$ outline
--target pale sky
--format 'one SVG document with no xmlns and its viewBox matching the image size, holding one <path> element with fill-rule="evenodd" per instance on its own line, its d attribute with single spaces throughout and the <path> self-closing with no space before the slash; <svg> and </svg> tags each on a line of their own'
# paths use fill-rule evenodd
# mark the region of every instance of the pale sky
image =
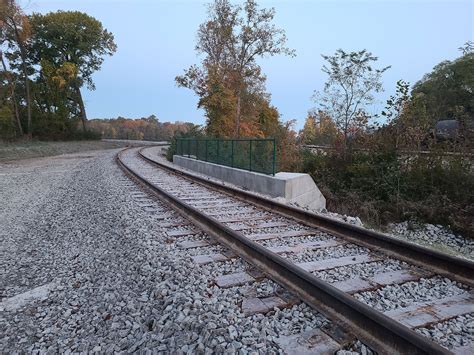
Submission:
<svg viewBox="0 0 474 355">
<path fill-rule="evenodd" d="M 474 15 L 473 1 L 438 1 L 419 0 L 379 1 L 371 0 L 359 1 L 339 0 L 327 1 L 279 0 L 263 0 L 258 3 L 264 7 L 274 7 L 276 11 L 275 23 L 286 31 L 289 47 L 296 50 L 297 58 L 273 57 L 259 61 L 267 78 L 267 90 L 272 96 L 272 104 L 278 108 L 282 120 L 298 119 L 297 128 L 301 128 L 308 110 L 314 106 L 310 98 L 315 89 L 321 90 L 326 78 L 321 69 L 323 62 L 321 54 L 333 54 L 338 47 L 348 51 L 366 49 L 379 57 L 380 66 L 393 66 L 383 77 L 385 92 L 380 97 L 380 103 L 394 92 L 396 80 L 402 79 L 413 84 L 442 60 L 453 59 L 460 55 L 458 47 L 474 37 L 473 19 Z M 173 79 L 191 65 L 200 62 L 194 51 L 197 26 L 206 19 L 206 1 L 194 0 L 31 0 L 22 2 L 29 12 L 47 12 L 59 10 L 76 10 L 85 12 L 101 21 L 106 28 L 114 34 L 118 49 L 114 57 L 107 57 L 101 71 L 93 75 L 97 89 L 93 92 L 84 91 L 84 95 L 89 118 L 110 118 L 120 116 L 136 118 L 155 114 L 162 121 L 189 121 L 199 124 L 205 124 L 204 112 L 196 109 L 197 97 L 190 90 L 177 87 Z M 372 108 L 373 113 L 384 105 L 380 104 Z"/>
</svg>

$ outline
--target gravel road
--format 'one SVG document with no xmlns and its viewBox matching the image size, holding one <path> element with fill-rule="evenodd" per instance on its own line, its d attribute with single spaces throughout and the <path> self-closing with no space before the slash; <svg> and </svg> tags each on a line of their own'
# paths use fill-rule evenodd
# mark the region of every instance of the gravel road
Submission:
<svg viewBox="0 0 474 355">
<path fill-rule="evenodd" d="M 291 337 L 319 327 L 326 320 L 303 304 L 282 311 L 277 310 L 264 315 L 244 316 L 239 306 L 242 297 L 236 289 L 221 289 L 209 283 L 209 276 L 214 273 L 213 266 L 198 269 L 185 252 L 164 242 L 164 232 L 153 216 L 155 212 L 143 207 L 134 197 L 138 190 L 114 163 L 115 150 L 83 153 L 0 164 L 0 241 L 0 273 L 0 353 L 25 352 L 58 353 L 80 352 L 153 351 L 193 353 L 229 352 L 250 353 L 282 352 Z M 158 202 L 152 201 L 155 207 L 167 209 Z"/>
</svg>

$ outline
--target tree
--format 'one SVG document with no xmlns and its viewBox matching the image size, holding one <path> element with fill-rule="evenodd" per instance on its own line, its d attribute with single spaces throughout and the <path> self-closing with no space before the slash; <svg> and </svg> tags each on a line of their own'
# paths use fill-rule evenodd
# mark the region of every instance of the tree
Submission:
<svg viewBox="0 0 474 355">
<path fill-rule="evenodd" d="M 21 60 L 21 69 L 24 81 L 27 112 L 27 133 L 31 138 L 32 130 L 32 120 L 31 95 L 30 84 L 27 61 L 27 41 L 31 34 L 31 30 L 29 20 L 15 0 L 3 0 L 0 6 L 0 37 L 3 43 L 7 43 L 10 50 L 14 49 L 18 49 L 18 55 Z M 18 108 L 15 106 L 15 114 L 17 118 L 19 132 L 22 134 L 23 132 L 19 118 Z M 15 99 L 15 86 L 11 82 L 12 92 L 12 99 L 17 106 Z M 2 65 L 5 73 L 7 70 L 2 54 Z"/>
<path fill-rule="evenodd" d="M 2 85 L 4 81 L 5 83 L 6 90 L 1 90 L 7 92 L 3 96 L 2 104 L 3 108 L 3 112 L 12 111 L 11 108 L 13 108 L 13 112 L 11 116 L 12 126 L 15 127 L 18 132 L 19 136 L 23 136 L 23 128 L 21 122 L 19 110 L 16 96 L 15 92 L 16 86 L 16 79 L 14 73 L 8 70 L 4 57 L 3 53 L 4 52 L 0 51 L 0 61 L 2 65 L 2 78 L 1 76 Z"/>
<path fill-rule="evenodd" d="M 67 63 L 74 65 L 77 70 L 77 76 L 71 83 L 74 93 L 74 100 L 78 104 L 84 132 L 86 129 L 86 123 L 87 117 L 84 103 L 81 92 L 81 88 L 85 83 L 90 90 L 94 90 L 95 86 L 92 79 L 92 74 L 101 68 L 105 55 L 111 55 L 117 50 L 113 35 L 105 29 L 99 21 L 87 14 L 76 11 L 59 11 L 44 15 L 35 13 L 31 17 L 31 24 L 34 34 L 31 40 L 31 54 L 32 62 L 38 64 L 43 60 L 58 68 Z"/>
<path fill-rule="evenodd" d="M 303 129 L 300 133 L 300 136 L 303 144 L 313 144 L 315 143 L 316 135 L 316 126 L 317 124 L 315 115 L 311 112 L 309 112 L 305 120 L 305 123 Z"/>
<path fill-rule="evenodd" d="M 318 111 L 311 110 L 308 113 L 303 130 L 300 130 L 299 137 L 303 144 L 309 144 L 322 145 L 329 146 L 334 144 L 338 136 L 338 132 L 334 122 L 330 116 L 325 112 L 320 110 Z"/>
<path fill-rule="evenodd" d="M 242 116 L 244 111 L 249 112 L 253 102 L 260 101 L 265 96 L 264 89 L 265 78 L 262 74 L 260 66 L 255 62 L 258 58 L 280 54 L 294 55 L 294 51 L 286 47 L 286 37 L 284 31 L 278 28 L 272 23 L 275 13 L 274 9 L 259 9 L 255 0 L 247 0 L 243 6 L 232 5 L 228 0 L 215 0 L 208 8 L 209 19 L 199 26 L 198 33 L 197 52 L 204 56 L 201 67 L 193 66 L 186 70 L 185 74 L 176 78 L 178 85 L 192 89 L 200 97 L 199 106 L 205 108 L 208 119 L 208 127 L 214 127 L 213 120 L 221 120 L 225 122 L 224 126 L 228 127 L 230 122 L 234 128 L 233 137 L 241 136 Z M 225 103 L 225 107 L 213 106 L 217 103 Z M 253 122 L 249 120 L 246 124 L 251 126 Z M 228 117 L 233 110 L 233 117 Z"/>
<path fill-rule="evenodd" d="M 449 119 L 457 119 L 464 120 L 474 119 L 474 52 L 470 51 L 453 61 L 444 61 L 435 66 L 432 72 L 427 74 L 419 81 L 414 86 L 412 92 L 413 96 L 422 95 L 426 103 L 427 113 L 433 126 L 438 120 Z"/>
<path fill-rule="evenodd" d="M 42 125 L 37 125 L 38 133 L 42 132 L 43 135 L 53 136 L 65 136 L 74 131 L 77 126 L 79 113 L 79 108 L 74 99 L 75 95 L 75 90 L 74 85 L 77 79 L 77 67 L 72 63 L 66 62 L 58 66 L 56 66 L 44 59 L 40 63 L 40 74 L 35 82 L 35 98 L 37 115 L 36 120 L 43 120 Z"/>
<path fill-rule="evenodd" d="M 383 91 L 381 80 L 381 76 L 390 66 L 379 69 L 375 69 L 371 66 L 379 59 L 365 49 L 360 51 L 347 53 L 341 49 L 338 49 L 333 56 L 321 55 L 328 62 L 323 66 L 322 71 L 328 75 L 328 81 L 326 82 L 322 93 L 315 92 L 313 98 L 323 111 L 327 112 L 334 120 L 338 128 L 342 131 L 344 138 L 344 148 L 347 144 L 349 133 L 357 130 L 366 126 L 369 116 L 366 112 L 366 107 L 374 102 L 374 93 Z"/>
<path fill-rule="evenodd" d="M 472 41 L 467 41 L 464 45 L 458 48 L 462 53 L 464 55 L 470 54 L 474 53 L 474 42 Z"/>
<path fill-rule="evenodd" d="M 400 132 L 402 128 L 402 122 L 400 122 L 400 118 L 406 107 L 408 103 L 410 98 L 409 93 L 409 83 L 402 80 L 398 80 L 396 84 L 396 91 L 395 95 L 391 95 L 387 101 L 386 106 L 384 111 L 382 111 L 382 116 L 386 117 L 387 121 L 386 124 L 395 126 L 395 149 L 398 149 L 399 145 Z"/>
</svg>

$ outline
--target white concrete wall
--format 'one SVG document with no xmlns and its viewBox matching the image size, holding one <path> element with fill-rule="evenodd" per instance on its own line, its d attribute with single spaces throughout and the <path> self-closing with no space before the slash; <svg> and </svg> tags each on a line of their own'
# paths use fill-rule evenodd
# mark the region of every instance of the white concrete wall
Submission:
<svg viewBox="0 0 474 355">
<path fill-rule="evenodd" d="M 235 185 L 251 191 L 260 193 L 275 197 L 281 198 L 286 202 L 290 202 L 295 203 L 303 207 L 309 207 L 315 209 L 321 209 L 326 207 L 326 201 L 309 174 L 291 173 L 281 172 L 272 176 L 211 163 L 176 155 L 173 155 L 173 162 L 177 165 L 218 179 Z"/>
</svg>

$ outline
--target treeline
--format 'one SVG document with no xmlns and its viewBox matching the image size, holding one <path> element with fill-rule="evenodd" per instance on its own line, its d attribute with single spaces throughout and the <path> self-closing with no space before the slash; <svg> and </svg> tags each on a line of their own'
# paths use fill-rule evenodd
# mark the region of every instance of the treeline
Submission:
<svg viewBox="0 0 474 355">
<path fill-rule="evenodd" d="M 410 150 L 433 149 L 471 149 L 474 125 L 474 61 L 473 42 L 468 42 L 460 49 L 463 55 L 452 61 L 444 61 L 437 65 L 431 73 L 427 74 L 411 88 L 409 83 L 399 80 L 396 84 L 395 93 L 387 101 L 385 107 L 380 113 L 370 115 L 367 110 L 374 101 L 374 93 L 384 90 L 380 81 L 380 75 L 389 68 L 375 69 L 376 58 L 366 51 L 347 53 L 339 49 L 334 56 L 324 56 L 329 63 L 322 69 L 329 76 L 323 92 L 314 94 L 316 107 L 308 113 L 303 130 L 299 131 L 299 139 L 303 144 L 330 145 L 345 147 L 360 147 L 369 148 L 375 139 L 383 141 L 386 149 Z M 449 139 L 445 139 L 435 132 L 438 121 L 456 121 L 460 124 L 448 126 Z"/>
<path fill-rule="evenodd" d="M 95 87 L 91 75 L 101 68 L 105 56 L 111 55 L 117 50 L 113 35 L 103 27 L 99 21 L 87 14 L 75 11 L 61 11 L 49 13 L 44 15 L 37 13 L 26 15 L 15 0 L 0 0 L 0 56 L 1 62 L 0 83 L 0 138 L 10 139 L 19 137 L 49 139 L 62 139 L 81 138 L 95 135 L 87 131 L 87 116 L 81 90 L 85 86 L 92 91 Z"/>
<path fill-rule="evenodd" d="M 200 127 L 188 122 L 160 122 L 156 116 L 152 116 L 135 119 L 120 117 L 113 119 L 95 119 L 88 121 L 88 126 L 90 130 L 99 134 L 102 138 L 117 139 L 146 140 L 155 141 L 171 141 L 174 136 L 181 134 L 188 134 L 197 131 Z"/>
</svg>

